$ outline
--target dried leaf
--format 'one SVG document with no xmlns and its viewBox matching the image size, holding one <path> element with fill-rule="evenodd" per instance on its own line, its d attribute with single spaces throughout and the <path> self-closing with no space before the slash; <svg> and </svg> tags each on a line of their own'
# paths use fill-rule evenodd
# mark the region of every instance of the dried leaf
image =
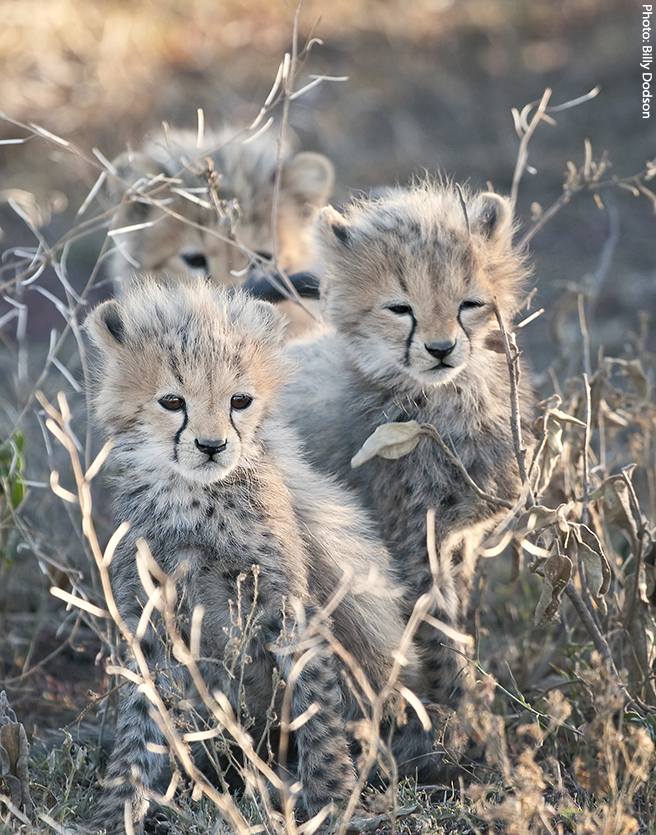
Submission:
<svg viewBox="0 0 656 835">
<path fill-rule="evenodd" d="M 648 581 L 645 566 L 641 564 L 638 576 L 638 584 L 637 589 L 640 600 L 644 603 L 649 603 L 648 596 Z"/>
<path fill-rule="evenodd" d="M 576 526 L 576 534 L 579 541 L 582 554 L 585 564 L 590 588 L 595 596 L 605 595 L 609 592 L 611 577 L 611 571 L 609 562 L 604 552 L 601 542 L 597 536 L 588 526 L 581 524 Z M 590 569 L 588 565 L 588 559 L 595 561 L 599 566 L 594 569 L 595 584 L 590 584 Z"/>
<path fill-rule="evenodd" d="M 645 564 L 644 568 L 645 570 L 646 592 L 646 596 L 651 606 L 656 606 L 656 567 L 650 564 Z"/>
<path fill-rule="evenodd" d="M 600 403 L 603 398 L 611 371 L 611 367 L 604 361 L 599 364 L 590 381 L 591 417 L 591 425 L 596 427 L 598 420 L 598 415 L 600 407 Z"/>
<path fill-rule="evenodd" d="M 29 810 L 31 806 L 28 769 L 29 755 L 29 746 L 23 725 L 17 722 L 15 714 L 9 704 L 4 690 L 0 694 L 0 786 L 4 786 L 8 792 L 14 805 L 20 809 Z"/>
<path fill-rule="evenodd" d="M 509 581 L 513 582 L 519 578 L 523 567 L 523 552 L 516 542 L 513 542 L 511 550 L 512 562 L 512 566 Z"/>
<path fill-rule="evenodd" d="M 545 432 L 545 442 L 541 449 L 540 478 L 537 491 L 541 494 L 546 489 L 561 458 L 563 451 L 563 423 L 570 423 L 585 428 L 586 424 L 582 421 L 558 408 L 562 399 L 557 395 L 552 395 L 549 399 L 538 404 L 539 408 L 546 412 L 544 417 L 537 420 L 536 427 Z"/>
<path fill-rule="evenodd" d="M 623 475 L 614 475 L 607 479 L 596 489 L 589 496 L 590 501 L 602 500 L 606 521 L 628 532 L 635 540 L 638 536 L 638 527 L 632 511 L 628 487 Z"/>
<path fill-rule="evenodd" d="M 549 411 L 556 408 L 562 404 L 562 398 L 556 393 L 545 400 L 541 401 L 537 403 L 537 407 L 542 411 Z M 540 425 L 541 419 L 538 422 Z"/>
<path fill-rule="evenodd" d="M 549 413 L 546 422 L 546 441 L 542 455 L 541 469 L 540 492 L 544 490 L 549 483 L 556 467 L 560 460 L 562 455 L 563 449 L 562 437 L 563 431 L 562 423 Z"/>
<path fill-rule="evenodd" d="M 603 614 L 607 614 L 607 606 L 603 596 L 609 591 L 611 576 L 610 564 L 604 552 L 600 541 L 594 532 L 586 526 L 587 525 L 571 523 L 570 527 L 573 535 L 569 537 L 568 548 L 568 554 L 573 561 L 579 553 L 583 562 L 588 587 Z"/>
<path fill-rule="evenodd" d="M 565 555 L 554 552 L 546 561 L 543 566 L 544 574 L 544 582 L 540 599 L 537 605 L 535 613 L 535 621 L 537 625 L 553 620 L 557 613 L 561 596 L 571 577 L 572 567 L 572 561 Z"/>
<path fill-rule="evenodd" d="M 639 359 L 635 359 L 628 361 L 624 359 L 621 363 L 621 374 L 630 380 L 638 396 L 642 400 L 648 400 L 650 397 L 650 384 L 645 374 Z"/>
<path fill-rule="evenodd" d="M 351 467 L 356 468 L 376 456 L 388 459 L 398 459 L 413 451 L 420 439 L 426 432 L 415 420 L 406 422 L 388 423 L 377 427 L 373 434 L 367 439 L 361 448 L 351 460 Z"/>
<path fill-rule="evenodd" d="M 519 517 L 515 529 L 515 533 L 517 537 L 521 537 L 533 532 L 542 530 L 552 524 L 557 519 L 557 511 L 553 509 L 540 505 L 535 505 Z"/>
<path fill-rule="evenodd" d="M 567 519 L 567 515 L 571 509 L 571 503 L 559 505 L 556 511 L 556 516 L 557 526 L 566 543 L 569 537 L 570 529 Z"/>
<path fill-rule="evenodd" d="M 582 421 L 575 417 L 566 413 L 559 409 L 555 408 L 550 410 L 550 416 L 559 421 L 564 422 L 568 422 L 585 428 L 586 425 L 584 421 Z"/>
</svg>

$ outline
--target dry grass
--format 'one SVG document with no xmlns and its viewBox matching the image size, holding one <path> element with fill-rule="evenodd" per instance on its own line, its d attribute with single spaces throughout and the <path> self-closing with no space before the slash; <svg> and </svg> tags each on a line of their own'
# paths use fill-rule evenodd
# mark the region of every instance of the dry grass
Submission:
<svg viewBox="0 0 656 835">
<path fill-rule="evenodd" d="M 335 824 L 340 833 L 363 831 L 367 827 L 411 833 L 467 831 L 621 833 L 652 831 L 656 684 L 654 678 L 656 575 L 656 409 L 653 396 L 656 360 L 648 349 L 649 316 L 637 313 L 621 356 L 592 355 L 590 343 L 598 341 L 592 315 L 614 245 L 612 227 L 593 279 L 570 286 L 556 318 L 557 349 L 543 382 L 537 453 L 525 461 L 525 490 L 485 546 L 472 608 L 477 653 L 460 716 L 473 743 L 461 790 L 404 784 L 383 794 L 366 793 L 367 820 L 353 818 L 357 797 Z M 53 245 L 44 236 L 49 206 L 13 194 L 11 205 L 34 239 L 33 246 L 9 252 L 0 270 L 0 289 L 9 306 L 2 307 L 2 367 L 16 384 L 0 396 L 0 627 L 9 641 L 0 651 L 3 683 L 24 724 L 42 716 L 53 663 L 61 662 L 82 683 L 68 694 L 68 719 L 88 705 L 86 743 L 75 732 L 34 753 L 31 767 L 33 807 L 27 822 L 0 797 L 0 832 L 58 832 L 77 825 L 95 802 L 103 754 L 97 737 L 111 726 L 117 690 L 123 678 L 136 675 L 147 688 L 170 747 L 180 764 L 179 794 L 165 797 L 180 832 L 312 832 L 312 826 L 294 819 L 294 798 L 281 783 L 281 812 L 270 805 L 265 779 L 276 785 L 269 763 L 249 753 L 242 794 L 218 793 L 190 760 L 185 737 L 153 687 L 135 637 L 123 630 L 109 590 L 104 543 L 113 540 L 105 492 L 95 477 L 100 459 L 87 421 L 86 356 L 78 325 L 100 279 L 108 239 L 84 288 L 69 277 L 69 252 L 106 232 L 112 214 L 97 196 Z M 233 15 L 228 28 L 199 0 L 191 4 L 184 31 L 172 3 L 154 20 L 150 4 L 136 3 L 128 21 L 124 4 L 110 3 L 104 16 L 85 5 L 65 0 L 49 4 L 45 19 L 42 4 L 12 3 L 0 41 L 7 67 L 2 94 L 16 115 L 56 102 L 59 128 L 72 131 L 97 108 L 108 118 L 126 113 L 166 60 L 189 61 L 189 44 L 194 44 L 194 60 L 214 60 L 218 49 L 251 44 L 248 17 Z M 522 234 L 529 241 L 567 201 L 592 192 L 612 217 L 612 182 L 606 164 L 587 145 L 579 165 L 570 164 L 562 198 L 524 223 Z M 46 132 L 23 125 L 24 132 L 84 167 L 89 184 L 108 171 L 102 159 Z M 59 311 L 61 322 L 47 344 L 29 336 L 31 305 L 38 294 Z M 342 12 L 347 25 L 389 29 L 399 17 L 394 5 L 379 13 L 369 5 Z M 208 714 L 248 751 L 250 743 L 219 696 L 206 694 Z M 44 47 L 41 66 L 20 63 L 21 38 L 38 39 L 59 32 L 58 49 Z M 179 661 L 197 675 L 193 651 L 177 634 L 170 603 L 160 602 Z M 547 96 L 541 105 L 515 117 L 524 149 L 547 112 Z M 290 31 L 286 14 L 273 20 L 267 49 L 279 52 Z M 622 180 L 641 195 L 647 213 L 651 167 Z M 117 638 L 121 632 L 137 660 L 135 672 L 127 671 Z M 102 683 L 93 672 L 93 656 L 112 662 Z M 407 31 L 418 26 L 419 2 L 402 15 Z M 515 374 L 516 347 L 504 333 L 510 374 Z M 514 175 L 521 196 L 526 158 L 520 153 Z M 133 56 L 137 31 L 142 49 L 126 74 L 126 55 Z M 108 692 L 97 715 L 98 702 L 86 689 Z M 295 83 L 293 76 L 277 106 L 283 108 Z M 518 316 L 530 328 L 530 300 Z M 144 551 L 145 577 L 157 573 Z M 494 4 L 471 4 L 469 10 L 494 9 Z M 203 30 L 208 41 L 194 41 L 190 34 Z M 36 80 L 19 94 L 17 90 L 30 75 Z M 522 457 L 521 431 L 517 433 L 517 454 Z"/>
</svg>

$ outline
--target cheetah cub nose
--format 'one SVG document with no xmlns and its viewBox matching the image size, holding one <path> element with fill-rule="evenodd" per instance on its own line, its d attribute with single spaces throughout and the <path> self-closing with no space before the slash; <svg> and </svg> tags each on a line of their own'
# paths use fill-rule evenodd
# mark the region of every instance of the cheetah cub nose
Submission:
<svg viewBox="0 0 656 835">
<path fill-rule="evenodd" d="M 195 439 L 196 447 L 202 452 L 208 455 L 211 460 L 215 454 L 223 451 L 227 446 L 227 440 L 213 440 L 201 438 L 202 439 Z"/>
<path fill-rule="evenodd" d="M 434 357 L 440 360 L 442 360 L 450 354 L 455 349 L 456 342 L 451 342 L 445 341 L 443 342 L 434 342 L 425 344 L 426 350 Z"/>
</svg>

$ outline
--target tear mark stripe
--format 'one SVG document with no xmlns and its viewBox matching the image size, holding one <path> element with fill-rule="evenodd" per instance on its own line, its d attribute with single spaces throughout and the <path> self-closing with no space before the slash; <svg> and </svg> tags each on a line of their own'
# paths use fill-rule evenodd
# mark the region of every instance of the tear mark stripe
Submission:
<svg viewBox="0 0 656 835">
<path fill-rule="evenodd" d="M 181 435 L 187 426 L 188 422 L 188 415 L 186 407 L 183 407 L 184 418 L 183 422 L 181 426 L 174 436 L 173 455 L 174 460 L 177 464 L 178 460 L 178 447 Z"/>
<path fill-rule="evenodd" d="M 461 312 L 459 309 L 457 316 L 457 320 L 460 327 L 463 332 L 468 339 L 470 352 L 470 354 L 473 349 L 473 347 L 470 333 L 464 326 L 461 320 Z"/>
<path fill-rule="evenodd" d="M 242 437 L 236 424 L 235 423 L 232 412 L 231 410 L 230 416 L 230 420 L 231 424 L 237 435 L 241 443 Z"/>
<path fill-rule="evenodd" d="M 410 313 L 412 320 L 412 326 L 408 337 L 406 343 L 404 358 L 404 363 L 407 368 L 410 364 L 410 350 L 415 331 L 416 330 L 417 322 L 414 312 Z"/>
</svg>

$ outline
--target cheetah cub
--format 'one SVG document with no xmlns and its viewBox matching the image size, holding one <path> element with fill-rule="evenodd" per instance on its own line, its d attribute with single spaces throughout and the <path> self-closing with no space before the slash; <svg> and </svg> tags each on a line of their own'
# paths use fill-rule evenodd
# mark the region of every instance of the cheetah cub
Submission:
<svg viewBox="0 0 656 835">
<path fill-rule="evenodd" d="M 274 251 L 274 236 L 271 222 L 278 149 L 277 140 L 268 132 L 245 145 L 233 127 L 205 135 L 203 146 L 198 149 L 196 134 L 176 129 L 153 139 L 139 152 L 122 154 L 114 163 L 119 178 L 111 184 L 112 197 L 119 205 L 114 228 L 139 227 L 113 236 L 116 245 L 110 267 L 118 290 L 127 285 L 134 275 L 183 277 L 192 274 L 210 277 L 214 284 L 240 284 L 253 261 L 250 252 L 265 266 Z M 323 155 L 311 152 L 293 153 L 289 142 L 284 157 L 277 204 L 276 241 L 279 266 L 290 275 L 313 267 L 316 257 L 311 231 L 316 211 L 326 204 L 334 183 L 334 165 Z M 312 325 L 312 318 L 298 305 L 283 302 L 283 307 L 298 332 Z M 164 206 L 160 208 L 142 198 L 122 199 L 125 185 L 139 186 Z M 158 177 L 160 182 L 147 186 L 148 181 Z M 210 190 L 208 175 L 215 185 Z"/>
<path fill-rule="evenodd" d="M 464 193 L 450 184 L 426 182 L 372 201 L 355 202 L 341 214 L 329 206 L 317 215 L 317 233 L 327 265 L 321 294 L 334 331 L 292 350 L 300 367 L 285 396 L 289 417 L 300 432 L 312 462 L 355 489 L 376 520 L 405 584 L 405 617 L 433 583 L 427 549 L 427 510 L 435 507 L 439 597 L 432 614 L 445 623 L 460 629 L 479 543 L 498 517 L 498 509 L 477 497 L 434 441 L 424 436 L 412 453 L 395 461 L 376 457 L 354 470 L 350 461 L 373 431 L 383 423 L 411 421 L 432 424 L 457 453 L 475 482 L 485 491 L 511 501 L 519 494 L 519 481 L 510 426 L 509 378 L 505 357 L 491 349 L 499 333 L 494 311 L 495 299 L 509 330 L 527 271 L 522 254 L 512 247 L 512 218 L 508 201 L 493 193 Z M 424 667 L 425 691 L 436 703 L 456 704 L 458 657 L 443 634 L 424 623 L 416 635 Z M 531 411 L 531 393 L 524 382 L 521 393 L 522 410 L 526 421 Z"/>
<path fill-rule="evenodd" d="M 296 436 L 274 413 L 275 394 L 287 369 L 281 344 L 285 318 L 271 305 L 239 293 L 231 294 L 200 279 L 190 284 L 134 283 L 120 299 L 103 303 L 88 316 L 86 330 L 99 350 L 98 389 L 95 404 L 98 420 L 116 441 L 112 450 L 116 521 L 131 524 L 112 561 L 112 587 L 122 618 L 135 633 L 147 601 L 135 562 L 136 542 L 142 537 L 165 574 L 178 577 L 179 619 L 189 641 L 189 620 L 196 605 L 204 606 L 200 655 L 209 692 L 222 689 L 257 744 L 263 733 L 273 700 L 279 716 L 281 694 L 274 698 L 275 675 L 286 679 L 303 649 L 297 645 L 301 622 L 316 617 L 352 655 L 377 693 L 388 682 L 404 626 L 388 572 L 388 555 L 364 514 L 337 483 L 313 471 L 298 454 Z M 317 643 L 292 684 L 291 721 L 315 706 L 294 734 L 303 801 L 309 814 L 349 796 L 357 781 L 345 731 L 346 722 L 360 718 L 358 703 L 325 639 Z M 135 685 L 127 684 L 120 708 L 116 739 L 97 822 L 111 831 L 124 831 L 126 815 L 138 824 L 146 812 L 150 790 L 165 787 L 168 757 L 151 749 L 165 740 L 149 712 L 149 701 Z M 176 698 L 190 689 L 186 671 L 175 667 L 156 610 L 141 643 L 159 687 L 180 711 Z M 243 612 L 255 611 L 254 625 L 231 676 L 229 638 L 238 604 Z M 428 753 L 433 740 L 407 737 L 405 754 Z M 325 608 L 346 574 L 351 577 L 348 592 L 328 615 Z M 417 663 L 411 650 L 401 685 L 416 687 Z"/>
</svg>

